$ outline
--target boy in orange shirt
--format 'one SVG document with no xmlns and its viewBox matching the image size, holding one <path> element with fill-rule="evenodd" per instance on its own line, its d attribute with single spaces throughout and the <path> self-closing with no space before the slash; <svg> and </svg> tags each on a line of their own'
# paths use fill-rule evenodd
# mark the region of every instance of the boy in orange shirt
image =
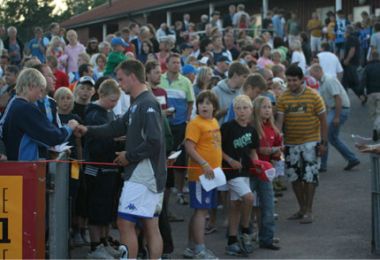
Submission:
<svg viewBox="0 0 380 260">
<path fill-rule="evenodd" d="M 196 102 L 197 112 L 197 116 L 189 122 L 186 129 L 185 142 L 186 151 L 190 157 L 188 166 L 190 202 L 190 207 L 195 209 L 189 223 L 189 247 L 185 249 L 183 256 L 186 258 L 207 259 L 217 259 L 213 253 L 205 247 L 204 238 L 204 233 L 207 213 L 209 209 L 216 208 L 217 204 L 217 190 L 215 189 L 206 192 L 202 187 L 199 181 L 199 176 L 203 174 L 210 179 L 214 178 L 213 169 L 221 166 L 222 160 L 221 137 L 220 128 L 218 122 L 214 117 L 215 113 L 218 108 L 217 96 L 210 91 L 202 91 L 198 96 Z"/>
</svg>

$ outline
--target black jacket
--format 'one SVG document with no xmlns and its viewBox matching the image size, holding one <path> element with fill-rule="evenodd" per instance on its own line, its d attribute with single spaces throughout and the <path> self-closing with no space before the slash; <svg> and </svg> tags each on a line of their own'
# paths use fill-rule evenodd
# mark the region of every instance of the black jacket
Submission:
<svg viewBox="0 0 380 260">
<path fill-rule="evenodd" d="M 84 156 L 86 161 L 99 162 L 112 162 L 116 157 L 115 152 L 123 150 L 118 148 L 117 142 L 116 142 L 111 138 L 103 138 L 87 136 L 85 138 L 84 152 Z M 110 113 L 102 107 L 94 103 L 90 103 L 86 109 L 85 114 L 84 121 L 85 125 L 101 125 L 106 124 L 113 120 L 114 115 L 112 111 Z M 101 168 L 106 168 L 105 166 Z"/>
<path fill-rule="evenodd" d="M 362 77 L 362 86 L 367 89 L 367 94 L 375 93 L 379 93 L 380 91 L 380 76 L 379 78 L 380 72 L 380 60 L 373 60 L 367 64 L 364 70 Z"/>
</svg>

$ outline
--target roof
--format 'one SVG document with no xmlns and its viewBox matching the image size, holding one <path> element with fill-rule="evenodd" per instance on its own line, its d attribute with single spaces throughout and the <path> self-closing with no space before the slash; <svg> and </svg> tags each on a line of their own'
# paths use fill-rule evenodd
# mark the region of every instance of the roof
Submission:
<svg viewBox="0 0 380 260">
<path fill-rule="evenodd" d="M 201 2 L 201 0 L 134 0 L 113 0 L 111 6 L 108 0 L 106 3 L 86 12 L 72 17 L 65 21 L 60 24 L 64 27 L 74 28 L 83 27 L 88 25 L 117 19 L 122 17 L 139 15 L 145 12 L 157 11 L 166 8 L 171 8 L 188 4 L 189 3 Z"/>
</svg>

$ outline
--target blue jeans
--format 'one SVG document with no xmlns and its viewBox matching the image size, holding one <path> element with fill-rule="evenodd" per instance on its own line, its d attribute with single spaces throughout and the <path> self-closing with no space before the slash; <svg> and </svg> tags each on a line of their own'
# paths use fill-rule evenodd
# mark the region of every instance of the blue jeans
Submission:
<svg viewBox="0 0 380 260">
<path fill-rule="evenodd" d="M 335 109 L 333 109 L 329 111 L 327 116 L 328 132 L 328 142 L 337 149 L 340 154 L 348 161 L 351 162 L 356 161 L 358 160 L 356 156 L 339 137 L 339 133 L 340 129 L 346 121 L 350 112 L 350 109 L 346 108 L 342 108 L 340 115 L 339 127 L 334 127 L 333 121 L 335 114 Z M 322 157 L 321 162 L 321 166 L 322 170 L 327 168 L 328 153 L 328 149 L 325 154 Z"/>
<path fill-rule="evenodd" d="M 256 176 L 250 178 L 251 191 L 256 191 L 259 198 L 259 204 L 261 211 L 261 218 L 259 230 L 259 236 L 260 244 L 269 245 L 273 243 L 273 239 L 275 227 L 274 212 L 274 195 L 272 183 L 259 180 Z"/>
</svg>

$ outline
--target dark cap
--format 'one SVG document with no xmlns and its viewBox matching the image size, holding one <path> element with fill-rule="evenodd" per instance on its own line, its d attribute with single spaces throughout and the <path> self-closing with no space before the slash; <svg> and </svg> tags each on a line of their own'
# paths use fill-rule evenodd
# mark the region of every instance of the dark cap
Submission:
<svg viewBox="0 0 380 260">
<path fill-rule="evenodd" d="M 194 47 L 190 44 L 188 43 L 184 43 L 180 45 L 180 50 L 182 51 L 186 49 L 191 49 Z"/>
<path fill-rule="evenodd" d="M 216 61 L 216 63 L 220 62 L 224 62 L 229 63 L 231 62 L 228 57 L 224 56 L 220 56 Z"/>
</svg>

